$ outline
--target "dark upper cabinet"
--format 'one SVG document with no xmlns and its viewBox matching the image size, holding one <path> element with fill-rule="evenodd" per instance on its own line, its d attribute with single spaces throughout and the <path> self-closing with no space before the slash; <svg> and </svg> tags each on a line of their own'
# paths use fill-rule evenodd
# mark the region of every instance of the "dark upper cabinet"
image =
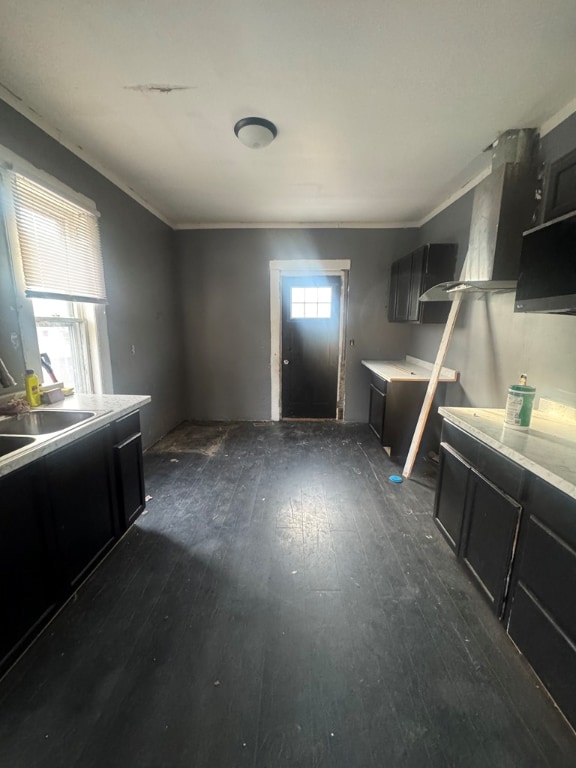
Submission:
<svg viewBox="0 0 576 768">
<path fill-rule="evenodd" d="M 387 316 L 389 322 L 395 322 L 399 312 L 399 308 L 397 307 L 398 287 L 400 260 L 397 260 L 391 264 L 391 268 L 389 292 L 389 299 Z"/>
<path fill-rule="evenodd" d="M 113 545 L 117 533 L 115 506 L 112 491 L 111 440 L 109 427 L 105 427 L 47 456 L 46 463 L 48 490 L 58 552 L 70 586 L 74 590 L 93 564 Z"/>
<path fill-rule="evenodd" d="M 550 220 L 576 210 L 576 149 L 561 158 L 550 166 L 546 188 L 545 220 Z"/>
<path fill-rule="evenodd" d="M 54 611 L 62 590 L 61 575 L 54 557 L 53 543 L 47 523 L 47 506 L 43 475 L 35 464 L 16 471 L 0 479 L 0 582 L 3 586 L 0 590 L 0 667 L 7 666 L 37 626 Z"/>
<path fill-rule="evenodd" d="M 419 302 L 419 296 L 434 285 L 454 279 L 457 245 L 449 244 L 426 244 L 392 263 L 388 311 L 389 322 L 441 323 L 446 321 L 450 307 L 450 302 Z"/>
</svg>

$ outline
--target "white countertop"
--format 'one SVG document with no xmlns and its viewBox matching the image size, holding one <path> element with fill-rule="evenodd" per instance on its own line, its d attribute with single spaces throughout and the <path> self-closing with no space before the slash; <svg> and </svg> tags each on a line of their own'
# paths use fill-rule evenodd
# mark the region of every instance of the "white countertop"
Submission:
<svg viewBox="0 0 576 768">
<path fill-rule="evenodd" d="M 382 379 L 389 382 L 400 381 L 407 382 L 405 381 L 425 382 L 429 382 L 434 364 L 409 356 L 402 360 L 379 361 L 377 360 L 362 360 L 362 365 Z M 455 382 L 458 378 L 458 371 L 443 367 L 441 370 L 440 382 Z"/>
<path fill-rule="evenodd" d="M 66 398 L 62 401 L 49 405 L 43 405 L 31 411 L 41 411 L 45 410 L 56 411 L 80 410 L 94 412 L 95 416 L 90 419 L 61 432 L 38 436 L 33 443 L 0 458 L 0 477 L 6 474 L 50 453 L 143 406 L 151 401 L 150 395 L 97 395 L 77 394 Z"/>
<path fill-rule="evenodd" d="M 439 412 L 445 419 L 464 430 L 570 496 L 576 499 L 576 426 L 575 422 L 555 420 L 537 410 L 532 413 L 531 426 L 527 432 L 514 430 L 504 427 L 504 409 L 440 407 Z"/>
</svg>

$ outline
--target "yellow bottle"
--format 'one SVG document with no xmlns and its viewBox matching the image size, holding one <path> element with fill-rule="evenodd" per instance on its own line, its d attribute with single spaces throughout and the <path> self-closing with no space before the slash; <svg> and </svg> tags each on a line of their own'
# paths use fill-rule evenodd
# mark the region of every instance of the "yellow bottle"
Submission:
<svg viewBox="0 0 576 768">
<path fill-rule="evenodd" d="M 31 407 L 38 407 L 41 403 L 40 387 L 38 378 L 33 369 L 26 369 L 25 384 L 26 398 Z"/>
</svg>

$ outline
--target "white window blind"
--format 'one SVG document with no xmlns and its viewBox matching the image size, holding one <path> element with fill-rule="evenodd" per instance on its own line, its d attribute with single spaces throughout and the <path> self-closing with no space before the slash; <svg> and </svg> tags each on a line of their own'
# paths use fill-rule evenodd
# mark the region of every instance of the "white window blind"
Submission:
<svg viewBox="0 0 576 768">
<path fill-rule="evenodd" d="M 11 173 L 11 185 L 21 257 L 24 275 L 26 295 L 32 297 L 57 298 L 76 301 L 106 303 L 106 296 L 97 217 L 95 213 L 75 204 L 20 174 Z"/>
</svg>

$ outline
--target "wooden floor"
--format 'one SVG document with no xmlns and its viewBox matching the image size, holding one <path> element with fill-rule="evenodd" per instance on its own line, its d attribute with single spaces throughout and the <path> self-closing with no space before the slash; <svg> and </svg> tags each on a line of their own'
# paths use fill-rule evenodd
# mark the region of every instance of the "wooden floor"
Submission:
<svg viewBox="0 0 576 768">
<path fill-rule="evenodd" d="M 417 479 L 395 487 L 387 477 L 399 468 L 391 464 L 365 425 L 282 423 L 186 429 L 146 455 L 148 511 L 0 684 L 0 767 L 5 768 L 243 768 L 317 767 L 338 768 L 539 768 L 576 766 L 575 738 L 456 561 L 431 520 L 434 478 L 421 473 Z"/>
</svg>

